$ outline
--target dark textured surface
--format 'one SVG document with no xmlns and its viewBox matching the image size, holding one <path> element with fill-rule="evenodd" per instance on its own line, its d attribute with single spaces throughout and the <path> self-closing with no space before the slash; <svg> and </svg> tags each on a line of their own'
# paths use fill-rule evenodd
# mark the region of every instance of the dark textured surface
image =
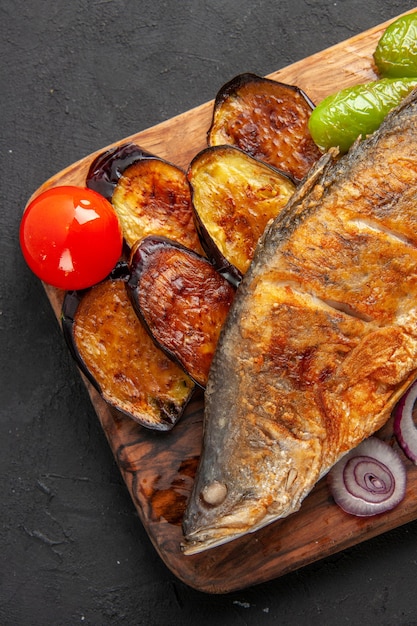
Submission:
<svg viewBox="0 0 417 626">
<path fill-rule="evenodd" d="M 412 7 L 413 2 L 362 0 L 240 0 L 167 2 L 140 0 L 56 0 L 52 2 L 0 0 L 1 106 L 0 311 L 1 354 L 0 369 L 0 467 L 2 499 L 0 537 L 0 625 L 92 625 L 249 625 L 417 624 L 417 521 L 353 549 L 266 584 L 224 596 L 209 596 L 182 585 L 160 561 L 139 521 L 80 378 L 70 358 L 42 286 L 23 263 L 17 241 L 19 221 L 27 199 L 42 182 L 67 165 L 97 149 L 213 98 L 221 84 L 243 70 L 265 74 L 363 31 Z"/>
</svg>

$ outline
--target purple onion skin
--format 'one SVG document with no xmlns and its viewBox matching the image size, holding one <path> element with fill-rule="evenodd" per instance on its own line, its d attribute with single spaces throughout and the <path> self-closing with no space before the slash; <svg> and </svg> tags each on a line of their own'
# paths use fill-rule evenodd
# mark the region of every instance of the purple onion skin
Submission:
<svg viewBox="0 0 417 626">
<path fill-rule="evenodd" d="M 417 396 L 417 381 L 415 381 L 402 397 L 398 403 L 394 413 L 394 421 L 393 428 L 398 442 L 406 455 L 413 463 L 417 465 L 417 429 L 413 417 L 413 409 Z"/>
<path fill-rule="evenodd" d="M 403 499 L 405 495 L 407 476 L 405 467 L 399 455 L 387 444 L 375 437 L 371 437 L 360 444 L 357 448 L 352 450 L 331 469 L 328 475 L 328 481 L 330 489 L 335 501 L 346 513 L 361 517 L 370 516 L 387 512 L 399 504 Z"/>
</svg>

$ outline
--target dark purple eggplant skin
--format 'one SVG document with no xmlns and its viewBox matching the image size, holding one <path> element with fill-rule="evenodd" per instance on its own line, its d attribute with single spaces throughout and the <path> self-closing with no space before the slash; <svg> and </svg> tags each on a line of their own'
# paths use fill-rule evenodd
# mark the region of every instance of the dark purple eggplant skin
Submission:
<svg viewBox="0 0 417 626">
<path fill-rule="evenodd" d="M 155 155 L 144 150 L 134 143 L 126 143 L 110 149 L 98 155 L 91 164 L 86 177 L 86 183 L 87 187 L 99 193 L 110 201 L 113 194 L 114 189 L 123 173 L 130 165 L 140 160 L 158 158 Z"/>
<path fill-rule="evenodd" d="M 96 390 L 101 394 L 101 389 L 96 380 L 85 366 L 75 346 L 73 339 L 73 325 L 76 312 L 85 291 L 70 291 L 65 294 L 61 312 L 61 325 L 64 339 L 72 357 L 79 368 Z"/>
</svg>

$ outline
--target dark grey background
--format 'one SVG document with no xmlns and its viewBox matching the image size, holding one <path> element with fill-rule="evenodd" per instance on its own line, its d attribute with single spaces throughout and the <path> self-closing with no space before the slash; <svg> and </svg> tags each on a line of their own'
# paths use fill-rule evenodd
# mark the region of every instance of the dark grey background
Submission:
<svg viewBox="0 0 417 626">
<path fill-rule="evenodd" d="M 213 1 L 103 0 L 0 0 L 1 91 L 0 318 L 1 344 L 0 357 L 0 499 L 1 503 L 0 552 L 0 622 L 2 626 L 89 625 L 262 625 L 417 624 L 417 523 L 412 523 L 369 542 L 267 584 L 223 596 L 212 596 L 194 591 L 178 581 L 160 561 L 140 523 L 79 376 L 71 360 L 41 284 L 24 265 L 18 245 L 18 227 L 24 205 L 34 189 L 56 172 L 95 150 L 213 98 L 220 85 L 239 73 L 249 70 L 263 75 L 354 35 L 413 7 L 413 3 L 388 0 L 217 0 Z"/>
</svg>

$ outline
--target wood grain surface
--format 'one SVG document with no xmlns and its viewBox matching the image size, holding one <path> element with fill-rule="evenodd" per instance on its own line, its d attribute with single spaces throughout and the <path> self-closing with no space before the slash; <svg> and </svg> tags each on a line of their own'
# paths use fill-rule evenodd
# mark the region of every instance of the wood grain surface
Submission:
<svg viewBox="0 0 417 626">
<path fill-rule="evenodd" d="M 181 521 L 193 481 L 201 449 L 203 398 L 196 398 L 185 415 L 170 433 L 151 432 L 108 407 L 89 383 L 85 382 L 95 409 L 142 522 L 159 555 L 175 575 L 185 583 L 199 590 L 212 593 L 225 593 L 272 579 L 401 525 L 417 517 L 417 468 L 405 459 L 408 469 L 408 484 L 406 499 L 392 512 L 368 518 L 358 518 L 344 514 L 332 501 L 325 480 L 320 481 L 304 502 L 298 513 L 230 543 L 193 556 L 183 556 L 180 547 L 182 538 Z M 373 80 L 376 76 L 372 55 L 379 38 L 389 21 L 352 38 L 273 73 L 268 77 L 299 86 L 317 103 L 326 95 L 344 87 Z M 121 140 L 118 144 L 133 140 L 143 148 L 185 168 L 195 154 L 206 146 L 206 136 L 211 120 L 213 102 L 210 101 L 158 125 Z M 65 184 L 84 185 L 86 172 L 92 160 L 98 153 L 94 153 L 63 170 L 44 183 L 32 197 L 49 187 Z M 44 285 L 54 311 L 59 320 L 64 293 Z M 385 439 L 392 439 L 392 428 L 389 422 L 380 434 Z"/>
</svg>

